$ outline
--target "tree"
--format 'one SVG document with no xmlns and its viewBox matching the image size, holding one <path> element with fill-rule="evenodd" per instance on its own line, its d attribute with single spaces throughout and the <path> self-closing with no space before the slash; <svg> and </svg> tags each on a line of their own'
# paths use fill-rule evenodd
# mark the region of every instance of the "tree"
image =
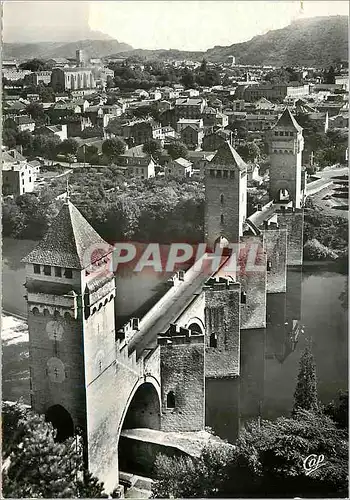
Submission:
<svg viewBox="0 0 350 500">
<path fill-rule="evenodd" d="M 154 158 L 158 159 L 161 154 L 162 150 L 162 146 L 160 141 L 156 139 L 150 139 L 144 143 L 143 146 L 143 152 L 144 152 L 153 156 Z"/>
<path fill-rule="evenodd" d="M 77 157 L 80 162 L 88 163 L 92 164 L 96 164 L 99 162 L 98 157 L 98 149 L 96 146 L 92 145 L 84 145 L 78 149 Z"/>
<path fill-rule="evenodd" d="M 33 149 L 34 138 L 32 134 L 27 130 L 23 130 L 25 131 L 22 131 L 17 134 L 17 138 L 16 140 L 18 145 L 21 145 L 26 153 L 31 154 Z"/>
<path fill-rule="evenodd" d="M 46 117 L 42 104 L 36 102 L 32 102 L 26 106 L 26 112 L 35 122 L 37 126 L 44 125 L 46 122 Z"/>
<path fill-rule="evenodd" d="M 118 156 L 124 153 L 126 149 L 126 146 L 125 141 L 118 137 L 108 139 L 103 142 L 102 147 L 102 151 L 105 156 L 109 158 L 110 161 L 116 160 Z"/>
<path fill-rule="evenodd" d="M 287 492 L 289 497 L 347 497 L 347 463 L 348 459 L 347 436 L 345 431 L 337 428 L 334 422 L 325 415 L 304 410 L 297 410 L 292 418 L 281 417 L 274 421 L 253 422 L 246 424 L 233 448 L 221 443 L 205 447 L 198 459 L 185 459 L 158 457 L 155 466 L 156 479 L 153 493 L 155 497 L 172 498 L 200 497 L 239 498 L 259 497 L 263 491 L 266 498 L 285 497 Z M 311 454 L 324 455 L 326 464 L 307 477 L 303 461 Z"/>
<path fill-rule="evenodd" d="M 8 128 L 4 128 L 3 130 L 2 137 L 4 145 L 11 149 L 15 147 L 17 143 L 17 131 L 14 129 Z"/>
<path fill-rule="evenodd" d="M 21 413 L 12 416 L 12 429 L 7 428 L 7 436 L 12 442 L 11 452 L 7 457 L 6 467 L 3 476 L 3 492 L 5 497 L 26 498 L 82 497 L 89 498 L 103 497 L 103 484 L 98 482 L 91 474 L 86 474 L 83 467 L 82 444 L 79 438 L 71 438 L 59 444 L 55 439 L 56 432 L 50 423 L 44 421 L 44 417 L 29 412 L 25 414 Z M 17 425 L 15 427 L 13 421 L 18 417 Z M 12 436 L 8 436 L 13 430 Z"/>
<path fill-rule="evenodd" d="M 318 410 L 317 384 L 315 362 L 311 350 L 310 345 L 307 345 L 300 359 L 297 384 L 294 395 L 294 406 L 293 410 L 294 412 L 300 409 L 314 411 Z"/>
<path fill-rule="evenodd" d="M 195 84 L 195 78 L 193 73 L 190 69 L 186 67 L 183 72 L 183 74 L 181 78 L 181 82 L 185 87 L 186 88 L 193 88 Z"/>
<path fill-rule="evenodd" d="M 333 66 L 330 66 L 329 70 L 325 72 L 325 83 L 328 84 L 334 84 L 335 82 L 335 71 Z"/>
<path fill-rule="evenodd" d="M 329 416 L 334 421 L 335 421 L 338 427 L 344 429 L 348 429 L 349 413 L 349 406 L 348 391 L 339 391 L 337 399 L 329 403 L 324 410 L 325 414 Z"/>
<path fill-rule="evenodd" d="M 246 142 L 245 144 L 237 146 L 236 150 L 243 159 L 244 161 L 249 162 L 255 162 L 260 155 L 260 149 L 258 145 L 254 142 Z"/>
<path fill-rule="evenodd" d="M 58 147 L 60 153 L 64 154 L 68 154 L 75 155 L 77 151 L 78 147 L 78 143 L 75 139 L 71 138 L 68 138 L 61 142 Z"/>
<path fill-rule="evenodd" d="M 176 159 L 180 157 L 185 158 L 187 158 L 188 154 L 188 150 L 186 146 L 183 142 L 179 141 L 174 141 L 174 142 L 170 144 L 167 148 L 168 154 L 173 158 L 171 159 Z"/>
<path fill-rule="evenodd" d="M 20 64 L 19 67 L 24 70 L 29 70 L 33 72 L 38 71 L 49 69 L 46 63 L 42 60 L 35 58 Z"/>
</svg>

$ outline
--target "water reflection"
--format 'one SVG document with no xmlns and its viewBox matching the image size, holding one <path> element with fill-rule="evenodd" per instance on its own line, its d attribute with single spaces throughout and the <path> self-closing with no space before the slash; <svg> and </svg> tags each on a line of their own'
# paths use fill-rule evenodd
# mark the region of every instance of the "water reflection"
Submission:
<svg viewBox="0 0 350 500">
<path fill-rule="evenodd" d="M 241 332 L 241 377 L 235 380 L 207 381 L 207 406 L 206 423 L 222 437 L 233 442 L 237 437 L 239 428 L 248 420 L 259 417 L 273 419 L 283 415 L 289 415 L 292 409 L 300 356 L 306 344 L 306 339 L 311 337 L 318 378 L 318 389 L 319 399 L 325 404 L 335 397 L 338 390 L 347 388 L 347 311 L 346 302 L 339 293 L 347 283 L 346 277 L 336 272 L 330 272 L 314 267 L 290 268 L 287 275 L 287 291 L 283 294 L 269 294 L 267 298 L 267 329 L 247 330 Z"/>
</svg>

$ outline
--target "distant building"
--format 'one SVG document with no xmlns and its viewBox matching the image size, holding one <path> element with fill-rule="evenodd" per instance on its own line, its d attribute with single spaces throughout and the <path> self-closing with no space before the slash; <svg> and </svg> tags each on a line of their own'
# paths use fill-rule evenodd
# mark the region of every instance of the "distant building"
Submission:
<svg viewBox="0 0 350 500">
<path fill-rule="evenodd" d="M 118 162 L 121 166 L 126 167 L 128 175 L 132 177 L 138 177 L 142 179 L 153 177 L 155 176 L 155 163 L 152 157 L 147 153 L 143 152 L 143 145 L 138 145 L 127 150 L 124 154 L 120 155 Z"/>
<path fill-rule="evenodd" d="M 38 86 L 40 82 L 46 84 L 44 85 L 49 85 L 51 81 L 51 77 L 52 71 L 39 71 L 35 72 L 32 72 L 25 77 L 24 80 L 28 85 Z"/>
<path fill-rule="evenodd" d="M 83 67 L 85 64 L 85 55 L 83 50 L 82 49 L 78 49 L 77 51 L 76 49 L 76 62 L 78 67 Z"/>
<path fill-rule="evenodd" d="M 93 75 L 91 69 L 83 68 L 54 68 L 52 72 L 51 81 L 51 85 L 55 91 L 75 90 L 82 89 L 90 89 L 95 87 L 95 83 Z"/>
<path fill-rule="evenodd" d="M 60 138 L 61 141 L 67 139 L 67 125 L 65 124 L 61 124 L 57 125 L 49 125 L 41 127 L 38 130 L 39 133 L 45 135 L 54 135 Z"/>
<path fill-rule="evenodd" d="M 178 118 L 193 118 L 197 119 L 200 118 L 206 105 L 206 100 L 198 97 L 199 98 L 178 98 L 175 103 L 175 111 Z"/>
<path fill-rule="evenodd" d="M 13 81 L 21 80 L 31 73 L 31 71 L 29 70 L 21 70 L 9 68 L 10 69 L 3 68 L 2 71 L 2 77 L 8 80 Z"/>
<path fill-rule="evenodd" d="M 193 150 L 200 148 L 202 144 L 204 135 L 204 131 L 203 128 L 201 128 L 195 125 L 189 125 L 187 126 L 181 130 L 181 138 L 182 140 L 186 145 L 189 149 L 195 149 Z"/>
<path fill-rule="evenodd" d="M 21 195 L 25 193 L 33 191 L 36 174 L 35 169 L 27 163 L 26 159 L 15 150 L 11 150 L 2 153 L 3 186 L 3 195 Z"/>
<path fill-rule="evenodd" d="M 231 130 L 220 129 L 214 132 L 210 132 L 203 137 L 203 143 L 202 147 L 204 151 L 216 151 L 221 146 L 228 141 L 232 146 L 232 140 L 233 134 Z"/>
<path fill-rule="evenodd" d="M 30 116 L 24 115 L 18 115 L 20 116 L 15 116 L 13 119 L 16 125 L 18 130 L 22 132 L 22 131 L 26 131 L 33 132 L 35 128 L 35 122 Z"/>
<path fill-rule="evenodd" d="M 193 165 L 191 161 L 185 159 L 180 157 L 179 159 L 173 160 L 166 166 L 165 167 L 164 171 L 166 176 L 174 176 L 183 178 L 184 177 L 191 177 L 193 173 Z"/>
<path fill-rule="evenodd" d="M 228 55 L 229 64 L 230 62 L 231 66 L 235 66 L 236 62 L 236 60 L 235 56 L 231 55 L 229 57 Z"/>
</svg>

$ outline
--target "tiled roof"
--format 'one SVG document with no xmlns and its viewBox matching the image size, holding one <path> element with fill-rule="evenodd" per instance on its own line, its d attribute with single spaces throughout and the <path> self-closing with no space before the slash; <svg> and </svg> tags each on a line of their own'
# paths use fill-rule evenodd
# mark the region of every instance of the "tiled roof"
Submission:
<svg viewBox="0 0 350 500">
<path fill-rule="evenodd" d="M 232 168 L 233 169 L 237 169 L 237 168 L 241 171 L 246 171 L 247 165 L 234 148 L 230 145 L 228 141 L 225 141 L 219 148 L 217 152 L 211 162 L 211 164 L 224 165 Z"/>
<path fill-rule="evenodd" d="M 280 127 L 280 126 L 284 127 L 293 128 L 299 131 L 300 133 L 303 129 L 302 128 L 297 122 L 291 113 L 288 107 L 287 109 L 287 106 L 279 119 L 276 124 L 275 127 Z"/>
<path fill-rule="evenodd" d="M 107 252 L 107 244 L 98 234 L 86 220 L 74 205 L 69 201 L 63 205 L 59 213 L 52 223 L 48 231 L 42 240 L 38 244 L 23 260 L 22 262 L 63 267 L 77 269 L 83 269 L 93 262 L 95 258 L 91 258 L 90 251 L 100 249 Z M 102 255 L 96 255 L 95 260 L 100 259 Z"/>
</svg>

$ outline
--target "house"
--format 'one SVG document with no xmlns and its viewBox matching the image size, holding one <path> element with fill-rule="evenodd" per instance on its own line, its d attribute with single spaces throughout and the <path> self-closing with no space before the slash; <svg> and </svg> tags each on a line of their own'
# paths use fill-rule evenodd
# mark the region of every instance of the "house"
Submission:
<svg viewBox="0 0 350 500">
<path fill-rule="evenodd" d="M 67 132 L 67 136 L 68 138 L 73 137 L 80 136 L 83 131 L 87 128 L 92 127 L 93 125 L 89 117 L 87 117 L 79 115 L 75 115 L 66 118 Z"/>
<path fill-rule="evenodd" d="M 202 148 L 205 151 L 214 151 L 216 150 L 227 141 L 232 145 L 233 135 L 232 130 L 220 129 L 214 132 L 210 132 L 205 135 L 203 139 Z"/>
<path fill-rule="evenodd" d="M 206 165 L 210 162 L 215 155 L 216 151 L 211 152 L 207 151 L 191 151 L 191 149 L 188 153 L 187 159 L 193 164 L 193 173 L 195 173 L 201 177 L 203 178 L 205 174 Z"/>
<path fill-rule="evenodd" d="M 130 148 L 123 154 L 119 156 L 118 163 L 121 167 L 126 167 L 128 175 L 132 177 L 139 177 L 143 179 L 153 177 L 155 176 L 155 163 L 152 157 L 147 153 L 143 152 L 143 144 Z"/>
<path fill-rule="evenodd" d="M 193 165 L 191 161 L 185 159 L 180 157 L 180 158 L 171 161 L 164 169 L 165 176 L 173 176 L 182 178 L 187 177 L 191 177 L 193 173 Z"/>
<path fill-rule="evenodd" d="M 47 63 L 55 68 L 62 68 L 68 66 L 69 62 L 69 60 L 65 58 L 52 58 L 48 60 Z"/>
<path fill-rule="evenodd" d="M 161 140 L 163 138 L 162 129 L 162 125 L 156 122 L 151 118 L 143 120 L 133 120 L 128 122 L 121 125 L 120 130 L 120 135 L 125 139 L 131 139 L 134 145 L 139 145 L 145 142 L 150 139 L 157 139 Z"/>
<path fill-rule="evenodd" d="M 201 147 L 203 142 L 204 132 L 203 128 L 201 128 L 195 125 L 190 124 L 184 128 L 180 131 L 182 141 L 184 142 L 189 149 L 197 149 Z"/>
<path fill-rule="evenodd" d="M 41 127 L 38 129 L 38 133 L 46 135 L 54 135 L 60 138 L 61 142 L 68 138 L 67 137 L 67 126 L 66 124 L 62 124 L 60 125 L 49 125 Z"/>
<path fill-rule="evenodd" d="M 253 184 L 251 183 L 256 182 L 260 184 L 262 183 L 262 179 L 260 175 L 259 174 L 259 170 L 260 168 L 258 164 L 254 163 L 247 163 L 247 183 L 249 184 Z"/>
<path fill-rule="evenodd" d="M 206 100 L 203 98 L 197 97 L 199 98 L 180 98 L 176 99 L 175 104 L 175 112 L 178 119 L 181 118 L 197 119 L 201 118 L 201 116 L 206 106 Z"/>
<path fill-rule="evenodd" d="M 73 137 L 76 141 L 78 143 L 78 147 L 76 155 L 79 159 L 85 163 L 86 149 L 92 146 L 96 148 L 97 150 L 97 154 L 102 154 L 102 147 L 104 140 L 99 137 L 96 137 L 84 139 L 80 137 Z"/>
<path fill-rule="evenodd" d="M 34 168 L 27 163 L 26 159 L 15 150 L 9 150 L 11 151 L 2 152 L 1 156 L 2 160 L 3 180 L 3 195 L 22 195 L 28 192 L 33 192 L 34 188 L 34 184 L 36 177 L 36 168 Z"/>
<path fill-rule="evenodd" d="M 203 120 L 202 118 L 196 119 L 192 119 L 182 118 L 177 121 L 177 132 L 180 133 L 185 128 L 189 126 L 193 126 L 199 128 L 203 128 L 204 124 Z"/>
<path fill-rule="evenodd" d="M 35 122 L 30 116 L 24 115 L 20 115 L 18 116 L 14 116 L 13 119 L 17 127 L 17 128 L 20 132 L 25 131 L 33 132 L 35 128 Z"/>
<path fill-rule="evenodd" d="M 49 85 L 51 81 L 51 77 L 52 71 L 35 71 L 37 72 L 32 72 L 24 77 L 24 82 L 29 85 L 38 86 L 40 82 L 46 85 Z"/>
</svg>

